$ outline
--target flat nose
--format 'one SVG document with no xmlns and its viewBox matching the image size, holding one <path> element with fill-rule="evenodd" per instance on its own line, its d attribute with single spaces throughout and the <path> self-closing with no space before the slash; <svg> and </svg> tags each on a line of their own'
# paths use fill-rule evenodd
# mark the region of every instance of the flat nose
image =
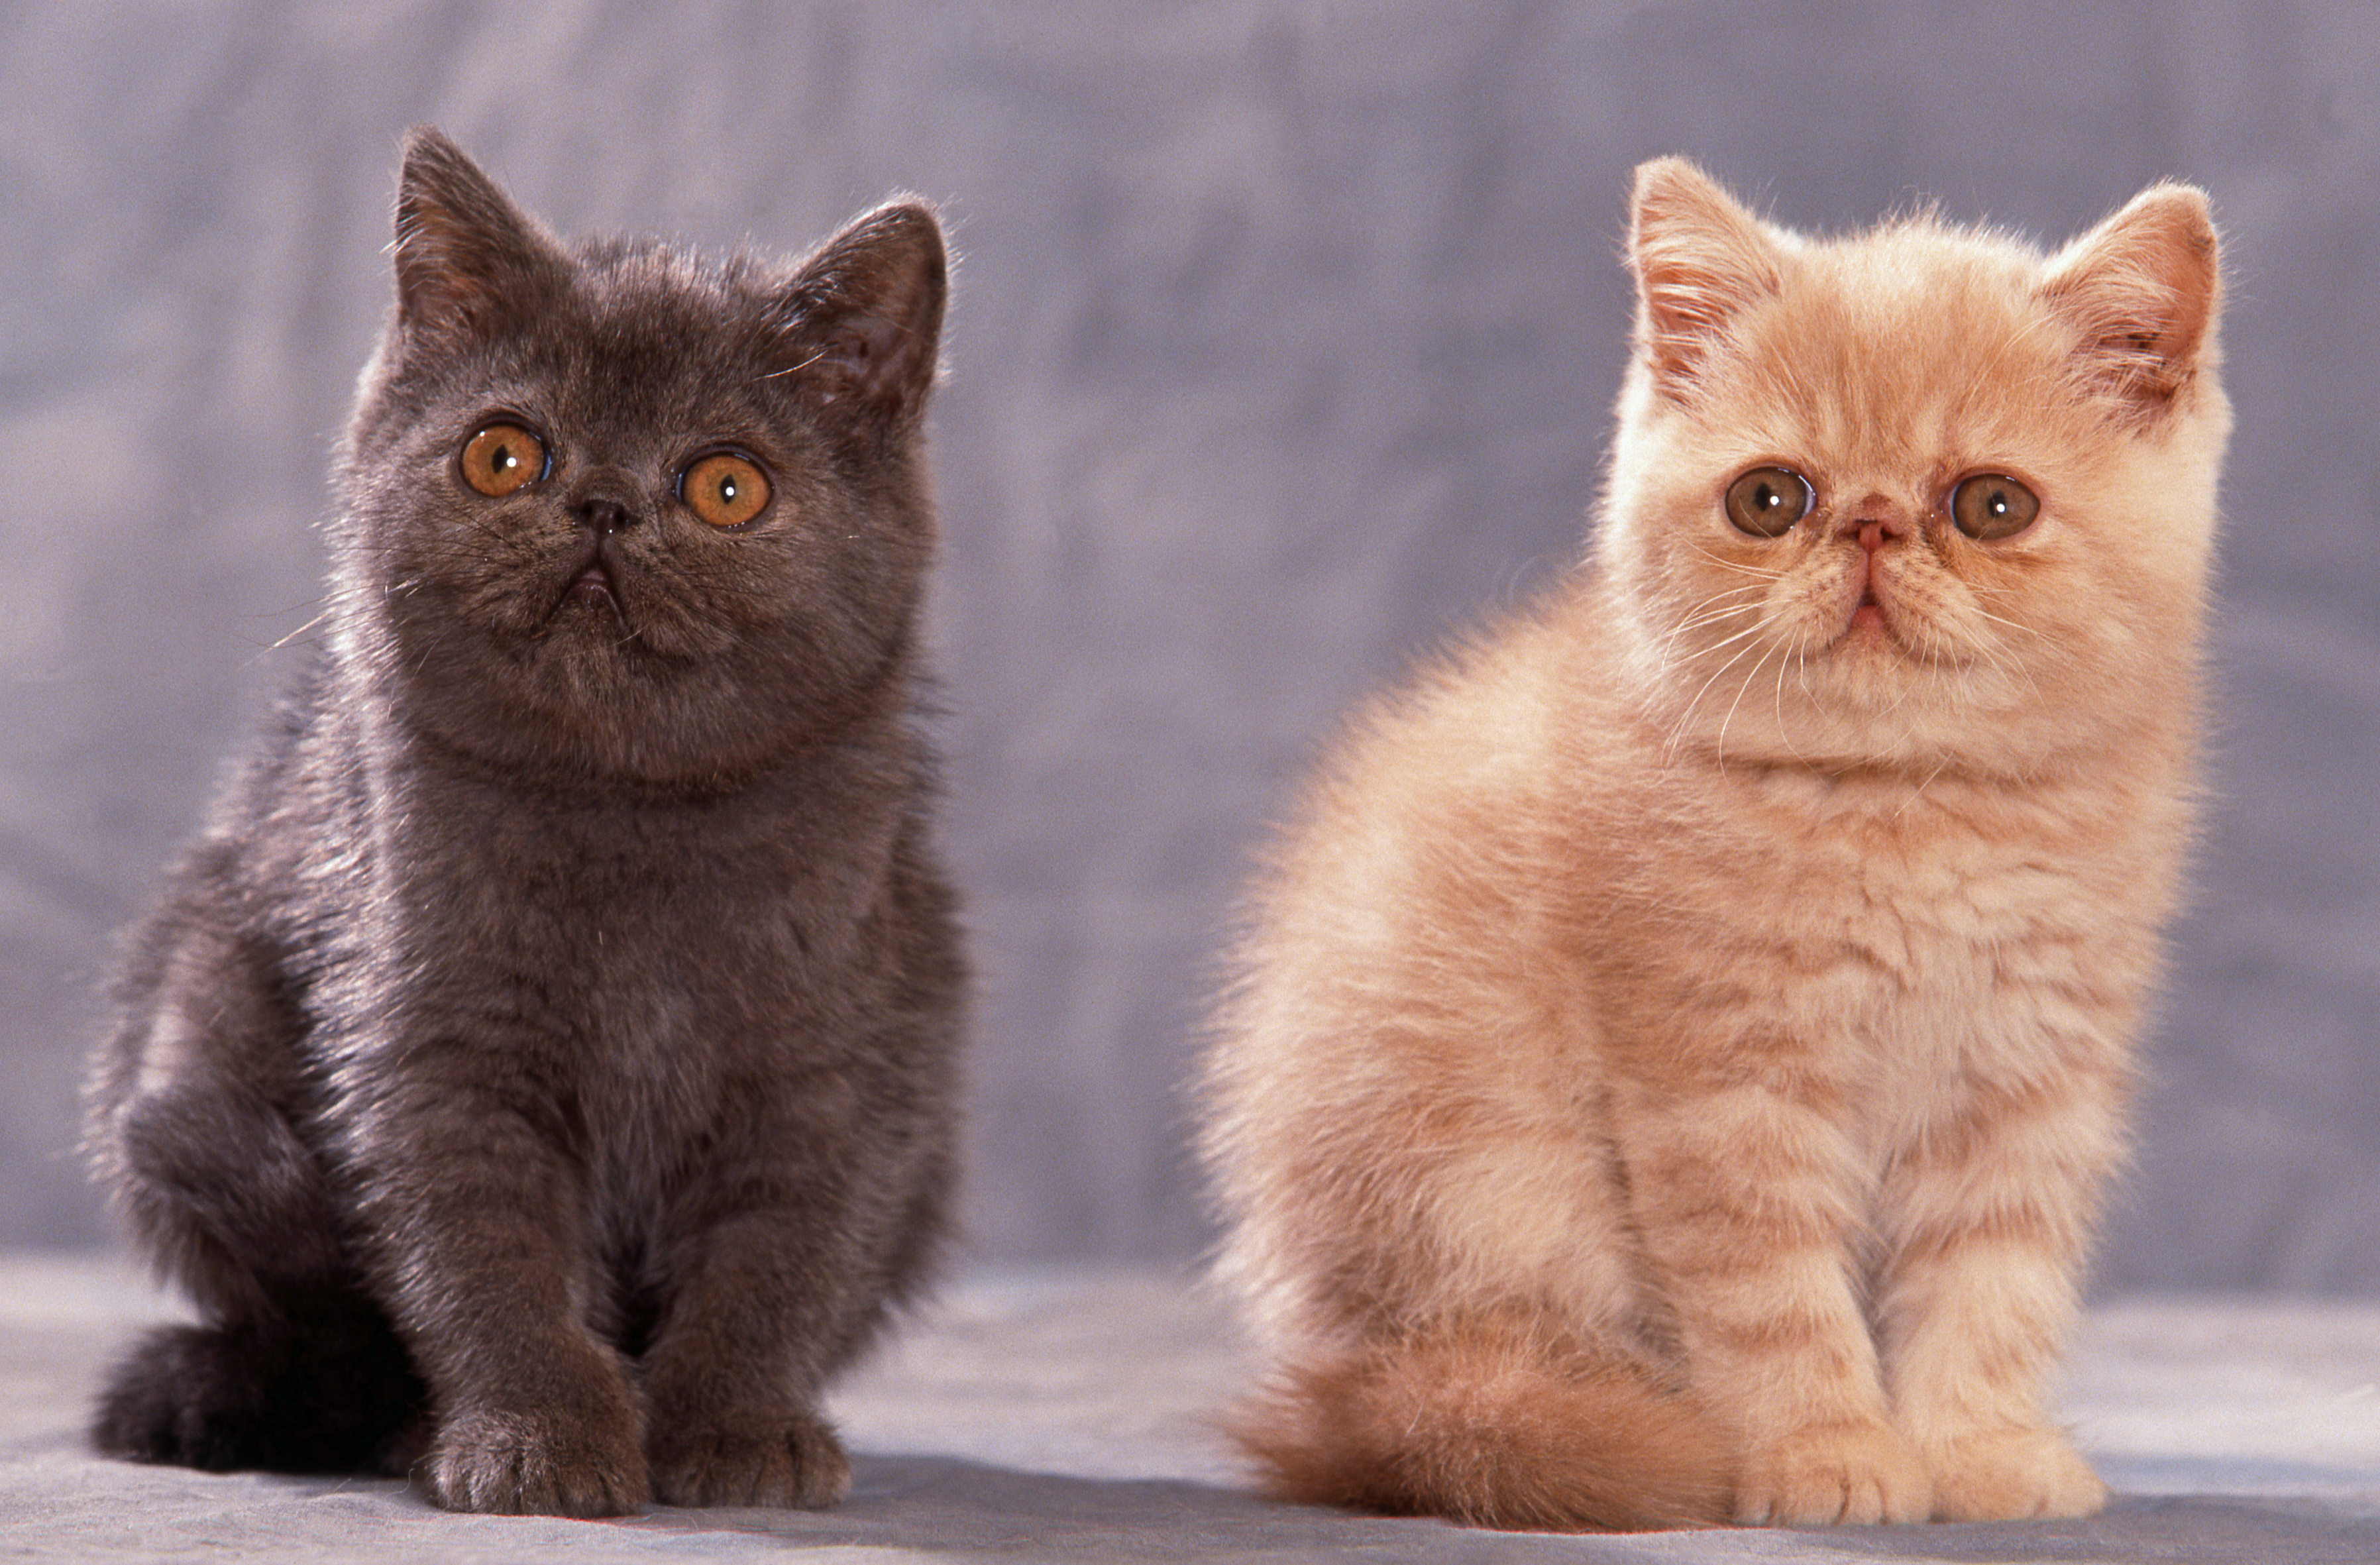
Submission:
<svg viewBox="0 0 2380 1565">
<path fill-rule="evenodd" d="M 1907 536 L 1912 531 L 1912 523 L 1903 510 L 1881 494 L 1871 494 L 1848 510 L 1839 529 L 1843 535 L 1856 537 L 1864 550 L 1873 554 L 1889 539 L 1897 540 Z"/>
<path fill-rule="evenodd" d="M 572 516 L 582 526 L 604 536 L 634 527 L 640 519 L 632 494 L 624 485 L 599 475 L 592 477 L 575 498 L 570 507 Z"/>
<path fill-rule="evenodd" d="M 601 533 L 608 534 L 622 530 L 634 523 L 633 515 L 627 508 L 610 499 L 593 499 L 580 503 L 577 511 L 577 519 L 581 525 Z"/>
</svg>

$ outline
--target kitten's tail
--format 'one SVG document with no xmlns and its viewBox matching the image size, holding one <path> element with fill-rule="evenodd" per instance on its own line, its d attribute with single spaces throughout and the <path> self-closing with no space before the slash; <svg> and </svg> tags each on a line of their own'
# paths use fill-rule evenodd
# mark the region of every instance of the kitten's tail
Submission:
<svg viewBox="0 0 2380 1565">
<path fill-rule="evenodd" d="M 1643 1368 L 1614 1356 L 1551 1355 L 1521 1338 L 1482 1334 L 1410 1340 L 1288 1364 L 1228 1425 L 1230 1433 L 1258 1463 L 1277 1498 L 1394 1514 L 1430 1514 L 1492 1528 L 1561 1531 L 1636 1531 L 1715 1524 L 1731 1510 L 1733 1441 L 1687 1397 L 1660 1387 Z"/>
<path fill-rule="evenodd" d="M 395 1334 L 377 1314 L 359 1308 L 353 1311 L 326 1310 L 302 1332 L 284 1325 L 174 1325 L 154 1329 L 114 1369 L 104 1385 L 89 1430 L 91 1443 L 103 1453 L 138 1462 L 179 1464 L 212 1471 L 269 1470 L 294 1473 L 404 1473 L 425 1435 L 426 1390 Z"/>
</svg>

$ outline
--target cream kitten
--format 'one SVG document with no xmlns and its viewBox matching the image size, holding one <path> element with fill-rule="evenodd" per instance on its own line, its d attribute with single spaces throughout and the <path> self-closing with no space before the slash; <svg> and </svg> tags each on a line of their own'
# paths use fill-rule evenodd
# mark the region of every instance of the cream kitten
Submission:
<svg viewBox="0 0 2380 1565">
<path fill-rule="evenodd" d="M 1760 223 L 1687 163 L 1660 159 L 1637 171 L 1630 252 L 1642 306 L 1592 557 L 1542 603 L 1368 711 L 1343 741 L 1263 880 L 1207 1077 L 1205 1150 L 1232 1226 L 1220 1267 L 1277 1354 L 1275 1376 L 1237 1428 L 1282 1496 L 1511 1527 L 1626 1528 L 1713 1521 L 1791 1524 L 2085 1515 L 2107 1491 L 2043 1413 L 2040 1386 L 2077 1311 L 2077 1274 L 2103 1183 L 2121 1157 L 2132 1052 L 2192 827 L 2201 640 L 2227 406 L 2216 377 L 2217 242 L 2199 190 L 2159 184 L 2057 255 L 1917 216 L 1845 240 L 1814 240 Z"/>
</svg>

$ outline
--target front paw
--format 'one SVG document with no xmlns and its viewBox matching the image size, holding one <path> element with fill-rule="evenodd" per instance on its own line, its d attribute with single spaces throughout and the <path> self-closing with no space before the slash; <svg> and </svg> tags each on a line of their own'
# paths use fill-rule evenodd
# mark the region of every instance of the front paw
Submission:
<svg viewBox="0 0 2380 1565">
<path fill-rule="evenodd" d="M 648 1449 L 654 1497 L 662 1503 L 687 1506 L 755 1506 L 819 1509 L 839 1502 L 850 1490 L 851 1472 L 848 1458 L 832 1429 L 811 1414 L 730 1416 L 655 1428 Z"/>
<path fill-rule="evenodd" d="M 1750 1451 L 1736 1492 L 1735 1521 L 1743 1525 L 1810 1526 L 1925 1521 L 1931 1510 L 1932 1496 L 1926 1469 L 1902 1438 L 1882 1422 L 1857 1422 L 1803 1427 L 1765 1448 Z"/>
<path fill-rule="evenodd" d="M 2063 1437 L 2046 1427 L 1967 1436 L 1928 1450 L 1934 1493 L 1933 1519 L 1945 1523 L 2082 1517 L 2097 1513 L 2108 1500 L 2107 1487 Z"/>
<path fill-rule="evenodd" d="M 638 1510 L 646 1498 L 648 1481 L 633 1409 L 624 1404 L 594 1418 L 552 1413 L 464 1412 L 444 1422 L 428 1456 L 423 1476 L 432 1502 L 451 1510 L 511 1514 L 540 1514 L 593 1517 L 625 1514 Z"/>
</svg>

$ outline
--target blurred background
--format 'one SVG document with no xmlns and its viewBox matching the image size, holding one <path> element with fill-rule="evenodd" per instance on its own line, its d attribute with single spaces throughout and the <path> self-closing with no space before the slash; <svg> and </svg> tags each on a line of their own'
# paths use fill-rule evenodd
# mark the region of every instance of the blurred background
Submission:
<svg viewBox="0 0 2380 1565">
<path fill-rule="evenodd" d="M 2151 1056 L 2139 1162 L 2107 1223 L 2103 1287 L 2380 1292 L 2380 454 L 2371 425 L 2380 378 L 2380 17 L 2360 0 L 1653 3 L 759 4 L 0 1 L 0 1244 L 71 1247 L 110 1240 L 75 1156 L 77 1087 L 112 940 L 200 817 L 224 760 L 296 656 L 273 648 L 316 612 L 326 458 L 390 294 L 385 249 L 399 133 L 435 120 L 552 225 L 800 250 L 896 188 L 940 201 L 962 255 L 934 431 L 948 543 L 932 611 L 948 710 L 948 852 L 967 892 L 981 988 L 973 1064 L 968 1254 L 984 1260 L 1194 1257 L 1208 1235 L 1183 1140 L 1183 1082 L 1232 899 L 1252 849 L 1348 701 L 1573 558 L 1600 472 L 1631 302 L 1619 255 L 1631 164 L 1679 151 L 1791 225 L 1841 229 L 1919 200 L 2058 242 L 2165 175 L 2209 187 L 2228 235 L 2229 384 L 2238 408 L 2216 656 L 2224 714 L 2200 884 Z"/>
</svg>

